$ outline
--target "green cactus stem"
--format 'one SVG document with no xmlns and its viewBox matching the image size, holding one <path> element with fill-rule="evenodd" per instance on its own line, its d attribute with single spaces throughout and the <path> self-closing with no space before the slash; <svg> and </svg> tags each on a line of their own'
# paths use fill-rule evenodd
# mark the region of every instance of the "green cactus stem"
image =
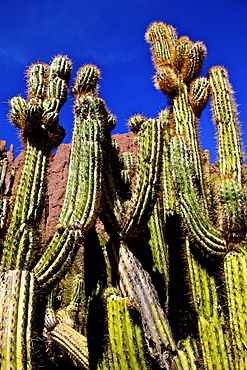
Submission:
<svg viewBox="0 0 247 370">
<path fill-rule="evenodd" d="M 160 274 L 162 277 L 163 285 L 163 289 L 165 292 L 165 296 L 166 302 L 163 303 L 168 310 L 168 306 L 169 294 L 168 295 L 169 287 L 169 254 L 168 245 L 165 239 L 165 235 L 164 228 L 165 224 L 160 216 L 162 213 L 159 202 L 157 202 L 154 206 L 153 212 L 148 223 L 148 227 L 150 234 L 149 244 L 151 249 L 153 260 L 153 271 Z"/>
<path fill-rule="evenodd" d="M 145 117 L 139 114 L 138 114 L 131 116 L 127 123 L 129 128 L 133 133 L 137 134 L 141 128 L 142 125 L 145 121 L 146 120 Z"/>
<path fill-rule="evenodd" d="M 121 234 L 124 239 L 128 239 L 129 237 L 136 236 L 144 226 L 150 215 L 150 209 L 155 200 L 158 187 L 159 172 L 161 163 L 162 145 L 162 139 L 161 135 L 162 125 L 159 120 L 151 119 L 143 123 L 137 137 L 138 141 L 138 157 L 136 173 L 136 183 L 130 201 L 126 210 L 125 209 L 126 214 L 124 218 L 124 222 L 121 228 Z"/>
<path fill-rule="evenodd" d="M 246 274 L 247 258 L 245 246 L 238 251 L 229 252 L 224 259 L 224 273 L 225 277 L 228 306 L 230 319 L 229 322 L 232 335 L 233 351 L 234 365 L 234 369 L 244 369 L 247 365 L 247 358 L 246 351 L 247 345 L 246 324 L 247 320 L 246 299 L 246 289 L 247 283 Z"/>
<path fill-rule="evenodd" d="M 246 304 L 247 300 L 246 207 L 246 177 L 236 108 L 226 70 L 222 67 L 211 67 L 207 77 L 199 76 L 207 49 L 201 41 L 192 42 L 187 36 L 178 38 L 175 28 L 161 22 L 153 22 L 146 33 L 146 40 L 150 44 L 156 71 L 153 84 L 163 93 L 168 95 L 168 107 L 155 118 L 147 119 L 140 115 L 133 115 L 128 123 L 134 137 L 134 152 L 120 154 L 119 146 L 111 139 L 110 132 L 117 121 L 98 94 L 100 70 L 90 63 L 80 68 L 71 91 L 74 99 L 74 130 L 69 162 L 69 173 L 62 209 L 53 235 L 47 239 L 43 232 L 46 215 L 46 194 L 47 172 L 51 152 L 63 139 L 65 132 L 58 124 L 59 113 L 66 100 L 72 62 L 66 57 L 58 56 L 49 64 L 35 62 L 27 71 L 28 99 L 16 96 L 10 100 L 10 120 L 18 129 L 25 148 L 24 162 L 15 193 L 11 194 L 14 175 L 6 158 L 0 158 L 0 241 L 1 247 L 0 288 L 0 367 L 5 370 L 32 370 L 52 364 L 52 368 L 71 361 L 73 368 L 105 370 L 125 369 L 212 370 L 241 370 L 247 368 Z M 198 121 L 210 95 L 218 139 L 219 164 L 210 166 L 209 153 L 201 150 L 198 137 Z"/>
<path fill-rule="evenodd" d="M 87 342 L 87 338 L 75 330 L 70 326 L 64 323 L 58 323 L 53 330 L 49 332 L 50 337 L 62 347 L 65 351 L 69 353 L 72 358 L 78 363 L 82 365 L 84 369 L 89 369 L 89 358 Z"/>
<path fill-rule="evenodd" d="M 232 178 L 225 178 L 219 182 L 218 189 L 219 193 L 218 198 L 218 223 L 224 237 L 231 243 L 234 241 L 238 242 L 244 239 L 246 234 L 246 214 L 245 210 L 246 198 L 242 188 L 237 181 Z"/>
<path fill-rule="evenodd" d="M 8 179 L 7 176 L 7 171 L 9 164 L 8 158 L 2 158 L 0 161 L 0 229 L 2 230 L 6 229 L 7 225 L 8 214 L 8 210 L 10 206 L 12 186 L 13 186 L 15 176 L 16 172 L 16 166 L 13 165 L 10 170 L 10 173 Z"/>
<path fill-rule="evenodd" d="M 173 359 L 172 365 L 172 369 L 175 368 L 183 370 L 197 370 L 199 367 L 199 352 L 196 340 L 192 338 L 188 337 L 185 339 L 180 341 L 177 346 L 177 351 L 179 355 L 178 358 L 176 355 Z"/>
<path fill-rule="evenodd" d="M 165 65 L 172 65 L 173 54 L 175 51 L 175 44 L 177 40 L 177 36 L 176 31 L 173 27 L 162 22 L 153 22 L 149 27 L 145 35 L 147 42 L 151 44 L 151 49 L 154 63 L 157 67 Z"/>
<path fill-rule="evenodd" d="M 242 181 L 242 164 L 243 162 L 241 146 L 239 134 L 239 125 L 237 117 L 236 105 L 234 101 L 232 89 L 229 82 L 227 71 L 222 67 L 214 67 L 209 70 L 209 77 L 210 89 L 212 100 L 212 104 L 214 120 L 217 128 L 218 137 L 219 169 L 221 177 L 233 177 L 240 185 Z"/>
<path fill-rule="evenodd" d="M 140 310 L 145 337 L 149 351 L 152 357 L 154 357 L 159 364 L 165 368 L 169 369 L 169 364 L 168 360 L 170 351 L 175 351 L 176 347 L 174 339 L 167 319 L 160 305 L 157 293 L 151 281 L 150 275 L 142 267 L 140 263 L 126 245 L 121 244 L 119 252 L 119 262 L 118 266 L 120 278 L 120 288 L 123 294 L 136 302 L 140 308 Z"/>
<path fill-rule="evenodd" d="M 229 332 L 226 332 L 224 328 L 226 324 L 218 298 L 217 289 L 214 275 L 209 273 L 206 268 L 201 266 L 191 253 L 188 239 L 186 239 L 186 250 L 188 261 L 190 284 L 192 292 L 193 301 L 198 317 L 198 327 L 205 369 L 234 369 L 230 343 Z"/>
<path fill-rule="evenodd" d="M 176 207 L 177 201 L 173 190 L 173 186 L 171 174 L 171 167 L 169 157 L 169 144 L 171 137 L 171 125 L 169 121 L 169 117 L 170 111 L 167 109 L 160 112 L 159 118 L 163 124 L 164 129 L 163 134 L 164 140 L 164 144 L 162 154 L 162 165 L 160 179 L 160 190 L 158 199 L 159 207 L 159 211 L 162 215 L 164 220 L 166 220 L 166 216 L 174 214 Z"/>
<path fill-rule="evenodd" d="M 36 306 L 35 278 L 32 273 L 27 272 L 29 271 L 12 270 L 1 274 L 0 313 L 1 337 L 0 349 L 2 356 L 2 361 L 1 368 L 4 370 L 23 370 L 32 368 L 34 364 L 34 359 L 32 353 L 32 342 L 36 335 L 34 327 L 34 317 Z"/>
<path fill-rule="evenodd" d="M 50 85 L 57 83 L 49 72 L 49 66 L 41 63 L 35 63 L 28 69 L 28 102 L 19 97 L 12 98 L 10 102 L 11 107 L 10 118 L 14 124 L 21 129 L 21 136 L 26 146 L 25 161 L 16 196 L 14 208 L 10 219 L 10 223 L 7 234 L 5 238 L 1 265 L 3 270 L 29 268 L 30 266 L 30 259 L 34 257 L 33 254 L 32 236 L 28 237 L 26 235 L 32 233 L 32 225 L 38 222 L 41 216 L 41 208 L 43 204 L 46 185 L 46 174 L 50 152 L 53 147 L 54 141 L 54 135 L 56 135 L 57 145 L 62 141 L 63 135 L 59 137 L 60 128 L 57 125 L 58 119 L 56 118 L 52 130 L 47 125 L 47 115 L 44 106 L 46 99 L 50 97 L 50 92 L 47 87 L 48 81 Z M 53 61 L 63 60 L 68 66 L 66 78 L 66 82 L 57 76 L 65 85 L 70 77 L 71 63 L 66 57 L 58 56 Z M 67 98 L 62 91 L 62 101 L 59 108 L 55 108 L 57 114 L 61 108 L 62 104 Z M 59 93 L 57 99 L 61 98 Z"/>
<path fill-rule="evenodd" d="M 205 216 L 204 210 L 198 200 L 198 196 L 194 189 L 190 158 L 187 144 L 183 136 L 174 136 L 171 142 L 170 150 L 171 156 L 171 161 L 176 189 L 180 198 L 180 204 L 183 220 L 187 226 L 186 228 L 190 234 L 191 238 L 196 240 L 197 243 L 202 246 L 205 251 L 219 255 L 223 255 L 226 251 L 226 242 Z"/>
<path fill-rule="evenodd" d="M 134 160 L 134 156 L 133 153 L 127 152 L 123 152 L 125 153 L 122 153 L 121 157 L 123 160 L 124 165 L 124 169 L 122 170 L 121 171 L 121 177 L 125 186 L 125 193 L 130 193 L 131 191 L 131 181 L 133 177 L 134 173 L 135 164 Z"/>
<path fill-rule="evenodd" d="M 137 323 L 132 320 L 128 307 L 130 304 L 128 298 L 122 298 L 112 294 L 107 300 L 108 328 L 110 345 L 112 354 L 113 368 L 121 370 L 128 369 L 147 369 L 146 365 L 143 347 L 141 330 Z"/>
<path fill-rule="evenodd" d="M 72 91 L 76 100 L 74 109 L 75 121 L 70 158 L 69 174 L 63 206 L 58 222 L 57 229 L 47 249 L 34 269 L 36 275 L 39 282 L 43 284 L 50 284 L 60 276 L 63 272 L 82 239 L 83 233 L 87 232 L 95 223 L 100 203 L 101 191 L 102 141 L 104 126 L 105 122 L 102 119 L 99 109 L 100 108 L 102 112 L 102 100 L 98 106 L 98 97 L 95 95 L 97 90 L 97 82 L 99 75 L 98 69 L 94 66 L 85 65 L 79 72 Z M 85 95 L 79 95 L 85 91 Z M 80 85 L 89 84 L 85 87 Z M 60 244 L 64 245 L 61 250 Z"/>
<path fill-rule="evenodd" d="M 92 228 L 95 223 L 100 203 L 101 192 L 102 142 L 104 126 L 99 110 L 98 99 L 95 94 L 97 89 L 95 80 L 98 75 L 98 69 L 90 64 L 80 69 L 73 90 L 74 96 L 76 100 L 74 109 L 75 117 L 75 121 L 70 158 L 69 174 L 63 206 L 58 222 L 57 229 L 47 249 L 34 269 L 36 275 L 39 282 L 43 284 L 50 284 L 58 278 L 63 272 L 82 239 L 83 233 Z M 88 83 L 88 87 L 80 86 L 84 83 Z M 86 90 L 85 96 L 80 94 Z M 102 111 L 102 102 L 100 102 L 100 107 Z M 93 77 L 93 81 L 89 80 Z M 61 243 L 63 246 L 61 250 Z"/>
<path fill-rule="evenodd" d="M 189 90 L 188 83 L 192 82 L 199 74 L 206 52 L 205 46 L 199 42 L 194 43 L 187 39 L 176 43 L 177 39 L 175 30 L 171 31 L 172 27 L 161 23 L 154 22 L 149 28 L 146 33 L 146 39 L 151 45 L 151 49 L 156 70 L 155 83 L 156 88 L 169 95 L 171 110 L 170 120 L 174 123 L 172 129 L 173 133 L 185 136 L 191 149 L 192 161 L 194 169 L 193 170 L 198 190 L 204 204 L 205 212 L 207 212 L 207 206 L 206 197 L 204 191 L 204 184 L 201 166 L 201 158 L 197 132 L 197 121 L 200 110 L 204 108 L 208 95 L 208 84 L 202 79 L 203 83 L 195 82 L 192 85 L 191 95 L 193 96 L 191 105 L 189 99 Z M 161 63 L 159 55 L 164 59 Z M 180 45 L 183 45 L 183 53 Z M 198 89 L 200 92 L 198 96 Z"/>
</svg>

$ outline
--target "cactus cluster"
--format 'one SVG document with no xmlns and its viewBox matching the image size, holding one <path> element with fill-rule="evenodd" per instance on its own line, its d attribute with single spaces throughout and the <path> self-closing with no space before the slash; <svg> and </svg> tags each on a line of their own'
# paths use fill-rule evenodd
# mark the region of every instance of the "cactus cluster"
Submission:
<svg viewBox="0 0 247 370">
<path fill-rule="evenodd" d="M 68 178 L 62 209 L 53 235 L 48 238 L 44 235 L 45 207 L 48 168 L 52 149 L 59 145 L 64 137 L 64 129 L 58 125 L 59 113 L 67 97 L 72 64 L 67 57 L 59 55 L 52 60 L 51 64 L 35 63 L 27 70 L 28 99 L 17 96 L 10 100 L 10 120 L 18 128 L 25 147 L 25 155 L 21 175 L 16 180 L 14 166 L 7 175 L 8 160 L 0 157 L 0 224 L 1 228 L 0 353 L 1 370 L 75 368 L 95 370 L 156 369 L 225 369 L 247 369 L 246 299 L 247 277 L 246 226 L 246 182 L 236 106 L 226 70 L 220 66 L 212 67 L 205 78 L 199 75 L 207 50 L 203 42 L 193 42 L 185 36 L 179 38 L 174 28 L 161 22 L 153 22 L 144 36 L 150 45 L 156 72 L 154 80 L 155 87 L 168 96 L 168 107 L 155 118 L 147 119 L 138 113 L 129 119 L 128 124 L 134 136 L 135 152 L 120 153 L 119 148 L 110 135 L 116 120 L 98 94 L 100 73 L 96 66 L 88 63 L 79 69 L 71 91 L 74 101 L 74 127 L 70 154 Z M 211 176 L 208 151 L 201 151 L 198 135 L 198 120 L 210 98 L 218 140 L 218 162 L 215 166 L 217 175 Z M 11 188 L 14 182 L 18 184 L 16 192 Z"/>
</svg>

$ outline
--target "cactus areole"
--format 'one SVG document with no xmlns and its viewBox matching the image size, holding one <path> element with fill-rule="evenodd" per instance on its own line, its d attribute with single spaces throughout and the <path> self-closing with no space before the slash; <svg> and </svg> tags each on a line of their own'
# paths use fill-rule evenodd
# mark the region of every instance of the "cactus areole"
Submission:
<svg viewBox="0 0 247 370">
<path fill-rule="evenodd" d="M 203 78 L 200 74 L 207 47 L 184 36 L 179 38 L 174 27 L 160 22 L 154 22 L 148 28 L 145 37 L 150 46 L 155 69 L 154 86 L 168 97 L 168 107 L 155 118 L 147 118 L 137 113 L 127 121 L 134 138 L 134 151 L 122 153 L 110 133 L 117 121 L 98 94 L 100 73 L 96 66 L 88 63 L 79 69 L 71 91 L 74 101 L 74 127 L 69 162 L 68 179 L 60 215 L 52 236 L 45 236 L 48 171 L 52 150 L 62 142 L 65 132 L 59 124 L 59 113 L 67 98 L 72 65 L 68 57 L 59 55 L 49 64 L 36 62 L 27 70 L 27 99 L 15 95 L 9 102 L 10 108 L 9 118 L 19 131 L 20 137 L 25 147 L 23 165 L 17 175 L 14 167 L 10 168 L 7 158 L 0 158 L 1 289 L 0 294 L 0 363 L 3 370 L 70 369 L 114 370 L 141 369 L 209 369 L 247 369 L 247 266 L 246 173 L 239 130 L 238 114 L 227 72 L 222 66 L 213 66 Z M 218 163 L 210 166 L 209 152 L 200 148 L 198 133 L 199 118 L 209 99 L 218 139 Z"/>
</svg>

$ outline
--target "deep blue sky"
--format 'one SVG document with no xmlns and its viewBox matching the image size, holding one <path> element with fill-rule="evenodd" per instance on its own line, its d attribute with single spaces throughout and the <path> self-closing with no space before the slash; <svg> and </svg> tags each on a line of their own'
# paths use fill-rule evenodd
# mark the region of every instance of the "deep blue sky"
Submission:
<svg viewBox="0 0 247 370">
<path fill-rule="evenodd" d="M 247 79 L 246 61 L 247 57 L 247 0 L 209 0 L 205 1 L 185 0 L 120 0 L 116 1 L 104 0 L 10 0 L 0 2 L 0 101 L 1 139 L 7 140 L 7 147 L 13 142 L 16 155 L 22 148 L 14 127 L 9 124 L 7 119 L 8 107 L 7 101 L 15 95 L 21 94 L 24 98 L 26 92 L 24 73 L 28 66 L 37 60 L 49 63 L 52 57 L 60 53 L 68 55 L 73 60 L 73 79 L 78 68 L 85 63 L 94 63 L 102 70 L 100 94 L 105 100 L 112 113 L 118 117 L 117 126 L 113 133 L 123 133 L 128 131 L 126 121 L 133 113 L 143 113 L 148 117 L 155 117 L 166 105 L 166 97 L 154 88 L 152 81 L 154 71 L 148 44 L 144 41 L 144 34 L 149 24 L 154 21 L 161 21 L 173 25 L 177 30 L 179 37 L 186 34 L 193 41 L 201 40 L 206 44 L 208 51 L 203 70 L 204 75 L 212 65 L 224 65 L 229 72 L 240 114 L 239 118 L 242 124 L 243 140 L 247 145 L 247 103 L 246 99 Z M 201 119 L 201 140 L 203 148 L 211 150 L 213 161 L 216 157 L 214 130 L 210 116 L 210 112 L 207 108 Z M 73 121 L 71 97 L 62 110 L 59 123 L 65 127 L 67 134 L 64 142 L 70 142 Z"/>
</svg>

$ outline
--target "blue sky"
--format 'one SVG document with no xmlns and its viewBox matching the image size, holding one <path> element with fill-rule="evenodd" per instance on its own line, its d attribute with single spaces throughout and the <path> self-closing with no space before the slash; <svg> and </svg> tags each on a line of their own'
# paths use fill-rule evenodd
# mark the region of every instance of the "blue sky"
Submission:
<svg viewBox="0 0 247 370">
<path fill-rule="evenodd" d="M 239 118 L 242 125 L 243 141 L 247 145 L 247 103 L 246 99 L 247 75 L 246 59 L 247 55 L 247 0 L 208 0 L 203 2 L 192 0 L 127 0 L 123 1 L 97 0 L 10 0 L 0 2 L 0 111 L 1 139 L 7 140 L 7 146 L 14 144 L 16 155 L 22 150 L 15 128 L 7 122 L 8 100 L 15 95 L 25 96 L 26 90 L 24 72 L 30 64 L 38 60 L 49 64 L 52 57 L 61 53 L 69 56 L 73 62 L 73 79 L 78 68 L 85 63 L 95 63 L 102 71 L 100 96 L 106 100 L 107 105 L 118 120 L 117 126 L 113 133 L 123 133 L 129 131 L 125 123 L 133 113 L 142 113 L 149 117 L 155 117 L 166 105 L 166 97 L 154 88 L 152 81 L 154 70 L 148 45 L 143 38 L 149 24 L 154 21 L 161 21 L 173 25 L 177 30 L 179 37 L 186 34 L 193 41 L 204 41 L 208 51 L 203 70 L 204 75 L 212 65 L 224 65 L 228 70 L 240 113 Z M 213 125 L 211 121 L 210 109 L 206 109 L 202 116 L 200 126 L 202 148 L 211 150 L 212 161 L 216 159 L 216 145 Z M 72 107 L 73 101 L 69 98 L 60 115 L 60 121 L 67 133 L 64 142 L 70 142 L 73 122 Z"/>
</svg>

